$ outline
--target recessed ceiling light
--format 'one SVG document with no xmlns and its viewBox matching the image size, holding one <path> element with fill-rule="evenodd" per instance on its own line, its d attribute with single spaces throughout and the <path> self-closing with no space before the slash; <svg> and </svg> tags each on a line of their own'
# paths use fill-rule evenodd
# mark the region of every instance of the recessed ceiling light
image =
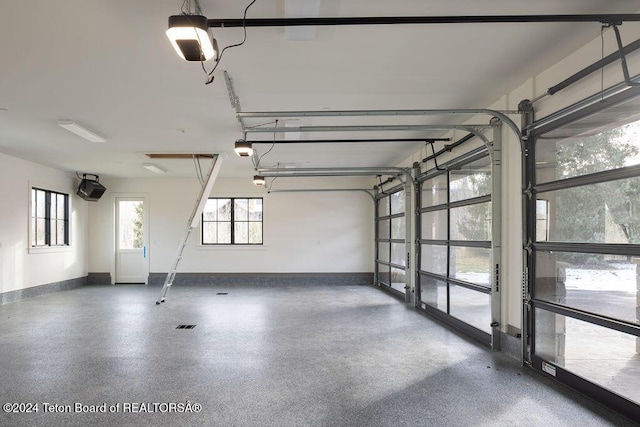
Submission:
<svg viewBox="0 0 640 427">
<path fill-rule="evenodd" d="M 58 125 L 63 128 L 89 141 L 98 143 L 102 143 L 107 142 L 105 138 L 93 131 L 78 123 L 72 120 L 64 119 L 62 120 L 58 120 Z"/>
</svg>

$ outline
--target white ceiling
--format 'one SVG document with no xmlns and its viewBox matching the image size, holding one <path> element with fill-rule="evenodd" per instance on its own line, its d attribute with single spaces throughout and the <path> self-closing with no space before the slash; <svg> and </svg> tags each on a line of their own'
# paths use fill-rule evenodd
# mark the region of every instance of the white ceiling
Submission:
<svg viewBox="0 0 640 427">
<path fill-rule="evenodd" d="M 221 176 L 251 176 L 252 164 L 233 155 L 233 141 L 243 136 L 228 96 L 222 70 L 229 72 L 244 111 L 481 108 L 600 34 L 599 24 L 465 24 L 321 27 L 310 41 L 288 41 L 284 28 L 249 28 L 245 45 L 225 52 L 213 84 L 205 86 L 201 64 L 179 60 L 165 36 L 168 15 L 179 14 L 182 0 L 22 0 L 0 3 L 0 152 L 70 171 L 94 173 L 104 177 L 158 176 L 140 167 L 149 161 L 142 153 L 227 153 Z M 635 13 L 640 9 L 640 0 L 486 0 L 394 0 L 320 0 L 319 16 L 366 16 Z M 284 161 L 302 167 L 393 166 L 423 144 L 419 143 L 289 145 L 279 144 L 262 160 L 265 167 Z M 210 18 L 241 18 L 248 1 L 201 0 L 202 12 Z M 103 144 L 90 143 L 56 126 L 58 119 L 73 119 L 94 129 L 109 140 Z M 285 17 L 285 0 L 258 0 L 249 10 L 249 18 Z M 167 170 L 166 176 L 196 176 L 190 160 L 151 161 Z M 221 47 L 243 40 L 240 27 L 214 30 Z M 358 138 L 367 136 L 353 133 L 342 135 L 300 135 L 305 138 L 343 137 Z M 327 119 L 305 119 L 297 124 L 328 124 Z M 414 135 L 419 137 L 438 136 L 434 132 Z M 385 132 L 376 138 L 400 137 Z M 294 5 L 308 0 L 286 0 Z M 358 123 L 341 118 L 340 124 Z M 260 144 L 261 154 L 270 147 Z M 412 123 L 426 123 L 423 117 Z M 273 138 L 263 134 L 255 139 Z"/>
</svg>

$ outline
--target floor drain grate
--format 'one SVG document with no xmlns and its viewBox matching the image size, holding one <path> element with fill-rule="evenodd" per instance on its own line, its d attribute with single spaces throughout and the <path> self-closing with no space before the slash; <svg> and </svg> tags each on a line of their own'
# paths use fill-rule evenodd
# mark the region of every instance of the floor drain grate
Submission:
<svg viewBox="0 0 640 427">
<path fill-rule="evenodd" d="M 193 329 L 197 326 L 195 325 L 189 325 L 183 324 L 185 325 L 179 325 L 175 328 L 178 329 Z"/>
<path fill-rule="evenodd" d="M 228 293 L 226 292 L 219 292 L 215 295 L 228 295 Z"/>
</svg>

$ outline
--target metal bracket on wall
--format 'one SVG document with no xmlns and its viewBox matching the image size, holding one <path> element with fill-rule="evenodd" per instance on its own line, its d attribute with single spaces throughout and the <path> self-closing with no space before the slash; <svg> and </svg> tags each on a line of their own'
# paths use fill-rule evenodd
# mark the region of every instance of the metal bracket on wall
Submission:
<svg viewBox="0 0 640 427">
<path fill-rule="evenodd" d="M 241 112 L 241 107 L 240 100 L 235 91 L 232 79 L 226 70 L 224 72 L 224 77 L 231 106 L 231 107 L 235 109 L 237 119 L 241 125 L 244 131 L 245 127 L 244 121 L 242 117 L 237 114 Z"/>
</svg>

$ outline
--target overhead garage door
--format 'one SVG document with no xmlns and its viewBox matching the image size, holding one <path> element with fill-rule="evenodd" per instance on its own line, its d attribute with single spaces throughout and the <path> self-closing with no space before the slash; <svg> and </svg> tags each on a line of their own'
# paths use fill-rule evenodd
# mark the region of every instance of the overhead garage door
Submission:
<svg viewBox="0 0 640 427">
<path fill-rule="evenodd" d="M 406 279 L 405 275 L 407 250 L 406 245 L 405 190 L 401 187 L 396 187 L 377 195 L 376 208 L 376 269 L 377 285 L 384 287 L 395 293 L 405 295 Z"/>
<path fill-rule="evenodd" d="M 418 275 L 419 307 L 460 328 L 484 342 L 489 343 L 491 339 L 492 307 L 491 303 L 492 279 L 492 205 L 491 196 L 492 188 L 491 161 L 487 149 L 483 148 L 468 153 L 448 163 L 445 168 L 434 169 L 419 177 L 418 204 L 419 218 L 417 222 L 419 249 Z"/>
<path fill-rule="evenodd" d="M 568 109 L 531 125 L 528 145 L 530 153 L 526 169 L 527 231 L 527 258 L 528 286 L 525 290 L 528 334 L 525 359 L 535 367 L 630 416 L 640 419 L 640 280 L 640 124 L 640 97 L 631 90 L 612 97 Z"/>
</svg>

